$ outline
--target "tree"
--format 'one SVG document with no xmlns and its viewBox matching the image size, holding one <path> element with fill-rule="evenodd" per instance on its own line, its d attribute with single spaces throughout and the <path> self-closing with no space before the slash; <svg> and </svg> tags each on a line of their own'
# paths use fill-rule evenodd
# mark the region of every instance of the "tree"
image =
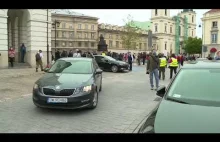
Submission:
<svg viewBox="0 0 220 142">
<path fill-rule="evenodd" d="M 184 47 L 184 51 L 185 49 L 186 53 L 193 54 L 201 54 L 202 50 L 202 39 L 200 38 L 195 37 L 195 38 L 190 37 L 185 41 L 184 42 L 185 46 Z"/>
<path fill-rule="evenodd" d="M 136 42 L 138 42 L 140 38 L 141 33 L 140 32 L 139 33 L 140 29 L 141 28 L 135 27 L 134 22 L 132 19 L 131 15 L 128 15 L 127 20 L 123 20 L 125 21 L 124 32 L 121 36 L 122 43 L 126 49 L 136 49 Z"/>
</svg>

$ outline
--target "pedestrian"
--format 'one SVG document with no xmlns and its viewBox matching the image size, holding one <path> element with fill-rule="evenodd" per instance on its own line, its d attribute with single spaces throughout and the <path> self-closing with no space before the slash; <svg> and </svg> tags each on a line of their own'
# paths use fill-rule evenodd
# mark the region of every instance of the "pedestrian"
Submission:
<svg viewBox="0 0 220 142">
<path fill-rule="evenodd" d="M 170 60 L 169 59 L 170 66 L 169 64 L 170 72 L 170 79 L 172 79 L 173 71 L 176 75 L 177 72 L 178 64 L 177 58 L 176 60 L 175 54 L 172 54 Z"/>
<path fill-rule="evenodd" d="M 153 75 L 155 78 L 156 86 L 155 90 L 157 90 L 159 86 L 159 79 L 158 70 L 160 62 L 158 56 L 157 58 L 156 53 L 155 51 L 151 51 L 153 52 L 149 54 L 149 59 L 147 63 L 147 74 L 149 71 L 150 80 L 151 90 L 155 89 L 154 88 L 153 79 Z"/>
<path fill-rule="evenodd" d="M 159 57 L 160 61 L 159 74 L 159 79 L 161 79 L 161 73 L 162 75 L 163 80 L 165 80 L 165 69 L 167 64 L 167 60 L 162 53 L 161 55 L 160 53 Z"/>
<path fill-rule="evenodd" d="M 214 59 L 216 60 L 220 60 L 220 51 L 219 51 L 215 53 L 217 54 L 216 55 Z"/>
<path fill-rule="evenodd" d="M 143 65 L 145 65 L 146 57 L 146 52 L 144 52 L 142 57 Z"/>
<path fill-rule="evenodd" d="M 61 58 L 61 54 L 59 50 L 59 48 L 55 53 L 55 61 Z"/>
<path fill-rule="evenodd" d="M 37 52 L 35 56 L 36 62 L 36 72 L 38 72 L 38 69 L 40 65 L 41 71 L 43 71 L 43 67 L 42 62 L 43 54 L 41 54 L 42 52 L 40 49 L 39 52 Z"/>
<path fill-rule="evenodd" d="M 140 67 L 141 61 L 141 53 L 138 53 L 137 62 L 138 60 L 138 64 Z"/>
<path fill-rule="evenodd" d="M 11 47 L 9 50 L 9 54 L 8 52 L 9 56 L 9 61 L 11 65 L 12 68 L 14 66 L 13 62 L 14 62 L 15 55 L 15 51 L 14 48 Z"/>
<path fill-rule="evenodd" d="M 132 71 L 132 66 L 133 58 L 130 52 L 128 54 L 128 58 L 129 68 L 130 66 L 129 70 Z"/>
<path fill-rule="evenodd" d="M 74 51 L 70 50 L 68 56 L 69 57 L 73 57 L 73 52 Z"/>
<path fill-rule="evenodd" d="M 73 55 L 73 57 L 81 57 L 81 56 L 80 52 L 77 48 L 76 51 Z"/>
<path fill-rule="evenodd" d="M 26 48 L 24 44 L 23 42 L 20 48 L 21 58 L 21 62 L 24 63 L 24 60 L 26 52 Z"/>
</svg>

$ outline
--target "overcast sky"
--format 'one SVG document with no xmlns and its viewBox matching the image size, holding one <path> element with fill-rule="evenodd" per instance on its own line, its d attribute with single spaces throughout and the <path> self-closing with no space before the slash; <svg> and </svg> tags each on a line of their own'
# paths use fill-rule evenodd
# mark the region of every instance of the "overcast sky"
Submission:
<svg viewBox="0 0 220 142">
<path fill-rule="evenodd" d="M 100 18 L 99 21 L 99 23 L 105 23 L 122 26 L 124 23 L 123 19 L 126 19 L 129 14 L 133 17 L 133 20 L 140 21 L 149 21 L 151 17 L 151 11 L 150 9 L 146 10 L 137 10 L 133 9 L 129 10 L 113 10 L 115 9 L 107 10 L 100 10 L 102 9 L 96 10 L 74 10 L 73 8 L 73 11 L 81 13 L 87 15 L 94 16 Z M 196 18 L 197 22 L 197 25 L 201 24 L 202 23 L 201 19 L 204 13 L 208 11 L 210 9 L 196 9 L 195 11 L 197 14 Z M 183 10 L 179 10 L 175 9 L 176 10 L 171 10 L 170 14 L 173 16 L 182 11 Z M 202 29 L 197 26 L 197 34 L 198 37 L 202 37 Z"/>
</svg>

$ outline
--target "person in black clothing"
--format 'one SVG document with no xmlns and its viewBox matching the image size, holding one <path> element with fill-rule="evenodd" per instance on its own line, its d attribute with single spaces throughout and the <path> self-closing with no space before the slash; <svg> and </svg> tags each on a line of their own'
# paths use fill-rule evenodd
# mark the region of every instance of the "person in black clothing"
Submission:
<svg viewBox="0 0 220 142">
<path fill-rule="evenodd" d="M 139 67 L 141 63 L 141 53 L 138 53 L 137 59 L 138 63 Z"/>
<path fill-rule="evenodd" d="M 130 68 L 129 70 L 132 71 L 132 63 L 133 59 L 131 53 L 129 53 L 128 57 L 128 61 Z"/>
<path fill-rule="evenodd" d="M 143 61 L 143 65 L 145 65 L 146 56 L 146 52 L 144 52 L 142 57 Z"/>
<path fill-rule="evenodd" d="M 73 57 L 73 51 L 71 49 L 68 55 L 68 57 Z"/>
<path fill-rule="evenodd" d="M 61 55 L 60 57 L 60 53 L 59 48 L 55 53 L 55 61 L 59 59 L 60 59 Z"/>
</svg>

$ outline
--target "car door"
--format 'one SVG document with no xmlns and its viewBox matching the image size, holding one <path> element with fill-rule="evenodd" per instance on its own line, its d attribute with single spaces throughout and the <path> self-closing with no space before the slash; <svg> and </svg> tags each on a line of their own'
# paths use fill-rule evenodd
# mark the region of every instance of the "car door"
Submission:
<svg viewBox="0 0 220 142">
<path fill-rule="evenodd" d="M 101 84 L 102 74 L 94 74 L 95 83 L 97 84 L 98 90 Z M 99 67 L 96 61 L 94 59 L 93 62 L 93 67 L 94 73 Z"/>
<path fill-rule="evenodd" d="M 107 57 L 106 59 L 104 55 L 102 59 L 103 65 L 105 70 L 111 70 L 112 63 Z"/>
<path fill-rule="evenodd" d="M 103 70 L 105 70 L 105 66 L 104 57 L 102 56 L 95 56 L 95 59 L 99 67 Z"/>
</svg>

